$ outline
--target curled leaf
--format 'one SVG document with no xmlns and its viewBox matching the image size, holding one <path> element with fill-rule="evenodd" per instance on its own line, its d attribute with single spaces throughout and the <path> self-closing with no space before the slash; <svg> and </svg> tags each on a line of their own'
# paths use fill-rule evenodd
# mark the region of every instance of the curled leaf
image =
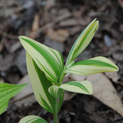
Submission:
<svg viewBox="0 0 123 123">
<path fill-rule="evenodd" d="M 61 86 L 52 85 L 54 86 L 49 87 L 49 89 L 48 90 L 51 95 L 58 101 L 59 101 L 58 112 L 60 111 L 63 101 L 64 95 L 64 90 L 59 87 Z"/>
<path fill-rule="evenodd" d="M 66 64 L 67 65 L 72 61 L 79 55 L 80 55 L 82 51 L 86 48 L 92 39 L 98 27 L 99 21 L 98 22 L 95 18 L 84 30 L 77 39 L 71 49 L 67 59 Z"/>
</svg>

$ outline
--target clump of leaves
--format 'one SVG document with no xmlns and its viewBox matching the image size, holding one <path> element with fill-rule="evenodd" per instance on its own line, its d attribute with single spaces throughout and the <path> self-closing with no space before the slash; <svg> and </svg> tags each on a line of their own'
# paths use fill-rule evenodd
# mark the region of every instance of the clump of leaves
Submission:
<svg viewBox="0 0 123 123">
<path fill-rule="evenodd" d="M 111 72 L 118 71 L 118 67 L 116 65 L 106 58 L 101 56 L 77 62 L 74 62 L 74 61 L 88 45 L 92 39 L 98 27 L 99 22 L 95 19 L 90 23 L 80 35 L 72 47 L 70 51 L 66 62 L 64 66 L 64 63 L 63 58 L 60 52 L 57 51 L 42 44 L 37 42 L 34 40 L 24 36 L 20 36 L 19 38 L 23 46 L 26 50 L 27 67 L 34 93 L 37 100 L 41 106 L 43 108 L 54 115 L 54 123 L 58 123 L 58 113 L 60 110 L 63 102 L 64 92 L 65 91 L 75 92 L 78 93 L 91 95 L 92 93 L 92 86 L 90 82 L 88 81 L 71 81 L 67 83 L 63 84 L 62 85 L 62 81 L 66 74 L 68 73 L 80 75 L 86 75 L 98 73 L 103 72 Z M 27 116 L 22 119 L 19 123 L 48 123 L 48 122 L 41 118 L 36 116 Z"/>
</svg>

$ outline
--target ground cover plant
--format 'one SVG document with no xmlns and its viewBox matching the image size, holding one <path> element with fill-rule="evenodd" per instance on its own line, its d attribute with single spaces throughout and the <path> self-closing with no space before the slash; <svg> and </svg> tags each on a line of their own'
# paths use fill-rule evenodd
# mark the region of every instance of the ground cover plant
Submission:
<svg viewBox="0 0 123 123">
<path fill-rule="evenodd" d="M 101 56 L 96 57 L 89 59 L 81 61 L 75 62 L 75 60 L 82 52 L 88 45 L 92 39 L 95 33 L 98 28 L 99 22 L 95 19 L 90 23 L 80 35 L 75 42 L 70 51 L 66 62 L 64 66 L 64 61 L 62 56 L 59 52 L 44 45 L 40 43 L 39 43 L 32 39 L 24 36 L 20 36 L 19 38 L 23 46 L 26 50 L 27 51 L 26 55 L 27 65 L 28 72 L 33 89 L 35 96 L 37 100 L 41 106 L 43 108 L 54 115 L 54 123 L 58 123 L 58 113 L 60 110 L 63 102 L 64 92 L 65 91 L 75 92 L 78 93 L 91 95 L 92 93 L 92 86 L 90 82 L 88 81 L 71 81 L 67 83 L 63 84 L 62 81 L 66 74 L 68 73 L 80 75 L 86 75 L 98 73 L 103 72 L 111 72 L 118 71 L 118 67 L 112 62 L 106 58 Z M 47 121 L 37 116 L 26 116 L 18 123 L 48 123 Z M 6 94 L 7 96 L 7 92 L 5 92 Z"/>
</svg>

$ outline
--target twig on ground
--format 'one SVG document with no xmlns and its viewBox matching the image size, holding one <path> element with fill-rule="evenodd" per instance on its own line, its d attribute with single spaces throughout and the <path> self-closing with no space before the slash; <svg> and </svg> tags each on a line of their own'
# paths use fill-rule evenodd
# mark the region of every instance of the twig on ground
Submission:
<svg viewBox="0 0 123 123">
<path fill-rule="evenodd" d="M 29 37 L 33 35 L 41 33 L 41 32 L 46 30 L 48 28 L 52 26 L 56 23 L 71 16 L 71 13 L 66 13 L 68 14 L 62 15 L 60 16 L 51 22 L 42 27 L 36 31 L 28 34 L 25 36 L 29 36 Z M 19 36 L 16 36 L 8 34 L 7 33 L 0 30 L 0 34 L 4 36 L 5 37 L 12 39 L 16 39 L 17 40 Z"/>
<path fill-rule="evenodd" d="M 118 81 L 113 81 L 113 82 L 122 86 L 123 86 L 123 83 Z"/>
<path fill-rule="evenodd" d="M 56 23 L 62 20 L 71 16 L 71 15 L 72 14 L 68 13 L 64 15 L 62 15 L 56 19 L 49 23 L 44 26 L 38 30 L 27 35 L 28 37 L 29 35 L 29 37 L 33 35 L 38 34 L 43 31 L 52 26 Z"/>
<path fill-rule="evenodd" d="M 123 121 L 123 117 L 119 118 L 118 118 L 112 121 L 112 123 L 118 123 L 118 121 Z"/>
<path fill-rule="evenodd" d="M 6 34 L 8 33 L 1 31 L 3 30 L 0 30 L 0 34 L 5 37 L 7 38 L 14 39 L 18 39 L 18 36 L 10 35 L 12 34 Z"/>
</svg>

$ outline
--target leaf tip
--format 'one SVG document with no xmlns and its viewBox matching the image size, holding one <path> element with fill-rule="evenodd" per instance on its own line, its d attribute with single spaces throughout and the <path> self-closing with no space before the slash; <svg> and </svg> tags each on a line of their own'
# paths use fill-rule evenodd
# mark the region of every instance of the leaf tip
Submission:
<svg viewBox="0 0 123 123">
<path fill-rule="evenodd" d="M 92 88 L 89 92 L 90 94 L 88 95 L 92 95 L 93 94 L 93 90 Z"/>
<path fill-rule="evenodd" d="M 21 40 L 23 40 L 29 37 L 23 36 L 19 36 L 18 38 Z"/>
<path fill-rule="evenodd" d="M 119 68 L 116 64 L 115 68 L 116 66 L 116 71 L 119 71 Z"/>
<path fill-rule="evenodd" d="M 26 86 L 30 83 L 26 83 L 24 84 L 22 85 L 25 86 Z"/>
</svg>

